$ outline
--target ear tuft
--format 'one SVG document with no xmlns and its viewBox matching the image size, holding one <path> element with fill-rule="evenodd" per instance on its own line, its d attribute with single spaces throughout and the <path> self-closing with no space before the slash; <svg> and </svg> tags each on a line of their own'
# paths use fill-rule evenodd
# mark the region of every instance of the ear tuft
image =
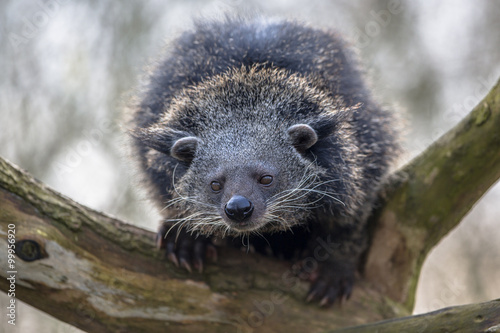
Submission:
<svg viewBox="0 0 500 333">
<path fill-rule="evenodd" d="M 310 126 L 306 124 L 297 124 L 288 128 L 287 132 L 291 143 L 296 149 L 299 153 L 304 153 L 315 144 L 318 140 L 318 136 L 315 130 Z"/>
<path fill-rule="evenodd" d="M 157 126 L 153 126 L 148 128 L 142 128 L 131 131 L 131 135 L 142 144 L 159 152 L 169 155 L 178 160 L 190 163 L 194 157 L 198 144 L 201 140 L 185 132 L 173 130 L 169 128 L 164 128 Z"/>
<path fill-rule="evenodd" d="M 181 161 L 187 162 L 191 162 L 194 158 L 197 147 L 200 140 L 197 138 L 192 136 L 188 136 L 180 139 L 176 141 L 173 145 L 170 150 L 170 155 L 175 158 Z"/>
<path fill-rule="evenodd" d="M 139 128 L 129 131 L 130 135 L 142 144 L 157 151 L 167 154 L 169 154 L 172 140 L 172 136 L 169 132 L 162 129 L 158 127 L 151 127 L 149 128 Z"/>
</svg>

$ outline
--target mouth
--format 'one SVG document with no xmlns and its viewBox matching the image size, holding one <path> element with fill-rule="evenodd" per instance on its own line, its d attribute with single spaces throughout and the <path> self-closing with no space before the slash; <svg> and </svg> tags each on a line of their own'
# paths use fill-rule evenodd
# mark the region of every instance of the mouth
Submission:
<svg viewBox="0 0 500 333">
<path fill-rule="evenodd" d="M 230 221 L 231 222 L 226 221 L 225 222 L 230 228 L 233 232 L 240 233 L 246 233 L 258 230 L 262 228 L 264 224 L 264 223 L 253 221 L 242 221 L 238 222 Z"/>
</svg>

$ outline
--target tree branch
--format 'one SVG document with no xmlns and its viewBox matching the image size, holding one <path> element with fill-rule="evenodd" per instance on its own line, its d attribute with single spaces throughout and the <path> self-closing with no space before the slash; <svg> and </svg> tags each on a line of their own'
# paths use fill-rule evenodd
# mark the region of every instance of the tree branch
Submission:
<svg viewBox="0 0 500 333">
<path fill-rule="evenodd" d="M 500 177 L 500 81 L 495 86 L 481 102 L 461 122 L 430 146 L 424 152 L 395 174 L 385 188 L 386 193 L 373 219 L 376 224 L 372 248 L 369 253 L 365 269 L 367 279 L 394 300 L 405 305 L 409 311 L 413 308 L 416 288 L 421 267 L 427 254 L 437 242 L 457 225 L 473 206 Z"/>
<path fill-rule="evenodd" d="M 2 234 L 7 235 L 10 227 L 15 229 L 17 252 L 15 260 L 16 297 L 66 322 L 91 332 L 127 331 L 142 332 L 162 331 L 168 328 L 177 332 L 198 332 L 257 331 L 261 332 L 298 331 L 317 332 L 366 323 L 409 314 L 413 306 L 416 285 L 420 269 L 427 252 L 448 232 L 455 226 L 474 204 L 500 176 L 500 87 L 498 83 L 485 99 L 458 125 L 390 179 L 386 187 L 377 211 L 371 221 L 373 229 L 372 244 L 367 254 L 363 277 L 359 278 L 351 300 L 340 306 L 325 310 L 304 302 L 307 285 L 292 274 L 289 263 L 254 255 L 246 255 L 231 248 L 221 249 L 219 263 L 209 265 L 203 274 L 187 274 L 161 259 L 154 247 L 154 234 L 122 222 L 82 206 L 52 190 L 12 164 L 0 159 L 0 226 Z M 498 319 L 500 315 L 499 301 L 482 306 L 466 308 L 471 315 L 480 314 L 485 321 Z M 430 314 L 425 319 L 429 326 L 438 325 L 442 317 Z M 4 277 L 0 282 L 0 289 L 8 292 L 12 285 Z M 7 248 L 7 237 L 1 237 L 0 248 Z M 1 255 L 2 267 L 7 267 L 7 255 Z M 0 275 L 7 278 L 7 269 L 1 269 Z M 379 325 L 394 325 L 390 322 Z"/>
<path fill-rule="evenodd" d="M 413 332 L 442 332 L 465 333 L 475 332 L 494 333 L 500 331 L 500 299 L 489 302 L 462 306 L 451 307 L 432 312 L 424 315 L 419 315 L 389 320 L 377 323 L 347 328 L 333 331 L 335 333 L 368 333 L 379 332 L 390 333 Z"/>
</svg>

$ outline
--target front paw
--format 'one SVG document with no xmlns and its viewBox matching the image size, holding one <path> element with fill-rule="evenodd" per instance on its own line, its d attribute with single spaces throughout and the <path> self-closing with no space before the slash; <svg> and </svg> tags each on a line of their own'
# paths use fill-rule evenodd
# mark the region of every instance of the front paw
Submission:
<svg viewBox="0 0 500 333">
<path fill-rule="evenodd" d="M 182 229 L 178 229 L 167 224 L 163 224 L 157 234 L 157 247 L 165 250 L 166 257 L 178 267 L 184 267 L 187 271 L 192 272 L 192 266 L 196 270 L 201 273 L 203 270 L 206 255 L 216 261 L 216 250 L 209 238 L 205 236 L 192 234 Z"/>
<path fill-rule="evenodd" d="M 355 267 L 354 263 L 338 261 L 334 262 L 319 263 L 317 271 L 310 275 L 311 285 L 307 298 L 307 302 L 315 301 L 319 301 L 320 306 L 327 307 L 332 305 L 337 299 L 340 301 L 349 299 L 351 295 L 355 278 Z"/>
</svg>

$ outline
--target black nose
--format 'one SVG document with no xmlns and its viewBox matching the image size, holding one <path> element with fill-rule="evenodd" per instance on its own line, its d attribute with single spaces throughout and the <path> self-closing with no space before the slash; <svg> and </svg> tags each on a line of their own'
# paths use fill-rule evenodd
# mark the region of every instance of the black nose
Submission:
<svg viewBox="0 0 500 333">
<path fill-rule="evenodd" d="M 242 221 L 250 217 L 253 211 L 253 204 L 246 198 L 242 196 L 235 195 L 228 201 L 225 207 L 225 212 L 228 217 L 232 220 L 238 221 Z"/>
</svg>

